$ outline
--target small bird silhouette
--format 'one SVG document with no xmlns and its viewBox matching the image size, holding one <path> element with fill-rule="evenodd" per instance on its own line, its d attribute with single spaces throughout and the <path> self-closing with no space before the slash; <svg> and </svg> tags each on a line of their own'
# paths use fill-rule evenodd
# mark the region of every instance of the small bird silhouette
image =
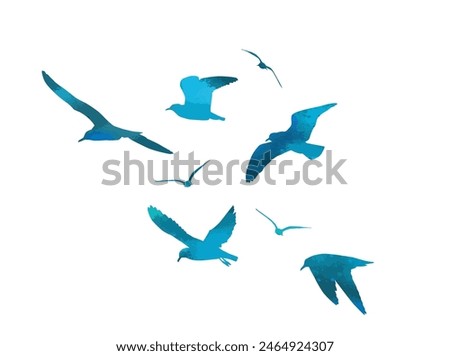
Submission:
<svg viewBox="0 0 450 356">
<path fill-rule="evenodd" d="M 309 159 L 314 159 L 320 156 L 325 147 L 307 143 L 320 115 L 337 104 L 333 103 L 329 104 L 304 110 L 297 112 L 292 115 L 292 123 L 289 129 L 284 132 L 271 133 L 265 143 L 260 145 L 253 153 L 246 170 L 246 182 L 252 182 L 271 160 L 284 153 L 291 151 L 305 155 Z"/>
<path fill-rule="evenodd" d="M 83 138 L 78 141 L 91 140 L 97 141 L 106 140 L 118 140 L 121 138 L 127 138 L 149 149 L 169 154 L 173 153 L 170 150 L 143 136 L 141 132 L 130 131 L 122 129 L 111 124 L 105 117 L 92 107 L 78 99 L 58 84 L 44 71 L 42 71 L 42 75 L 45 82 L 54 93 L 73 108 L 76 111 L 81 113 L 91 120 L 94 125 L 92 129 L 86 132 Z"/>
<path fill-rule="evenodd" d="M 196 76 L 190 76 L 181 80 L 180 85 L 185 97 L 185 101 L 184 105 L 178 104 L 174 104 L 165 110 L 172 110 L 180 117 L 193 120 L 206 120 L 210 119 L 217 120 L 224 120 L 226 119 L 211 112 L 211 103 L 214 90 L 235 82 L 239 79 L 232 77 L 224 77 L 220 76 L 216 77 L 209 77 L 200 79 Z"/>
<path fill-rule="evenodd" d="M 183 186 L 188 188 L 188 187 L 192 186 L 192 180 L 195 174 L 201 169 L 208 163 L 210 162 L 209 160 L 207 161 L 192 172 L 187 181 L 184 181 L 180 179 L 163 180 L 159 180 L 155 182 L 175 182 L 185 185 Z"/>
<path fill-rule="evenodd" d="M 181 242 L 188 246 L 180 251 L 178 261 L 182 258 L 187 258 L 193 260 L 207 260 L 218 259 L 227 266 L 231 266 L 228 260 L 237 261 L 237 257 L 226 252 L 221 249 L 222 244 L 226 243 L 231 236 L 233 230 L 236 223 L 236 217 L 233 205 L 221 221 L 212 229 L 208 233 L 205 239 L 202 241 L 189 235 L 173 220 L 165 215 L 155 207 L 151 206 L 147 209 L 151 219 L 160 229 L 176 238 Z"/>
<path fill-rule="evenodd" d="M 277 76 L 271 67 L 267 66 L 261 59 L 257 54 L 248 50 L 242 49 L 244 51 L 256 57 L 259 61 L 259 62 L 257 65 L 258 67 L 262 69 L 269 70 L 272 72 L 280 87 L 282 88 L 282 86 Z"/>
<path fill-rule="evenodd" d="M 282 236 L 285 231 L 291 229 L 299 229 L 308 228 L 310 227 L 296 226 L 290 226 L 280 229 L 273 220 L 259 210 L 257 209 L 255 210 L 259 212 L 259 213 L 267 219 L 274 225 L 276 234 Z"/>
<path fill-rule="evenodd" d="M 306 259 L 302 268 L 309 267 L 320 288 L 325 295 L 336 305 L 338 304 L 338 299 L 336 293 L 336 282 L 341 288 L 354 305 L 364 314 L 366 314 L 366 312 L 357 288 L 351 274 L 351 270 L 357 267 L 362 267 L 374 262 L 366 261 L 351 257 L 329 254 L 317 254 Z"/>
</svg>

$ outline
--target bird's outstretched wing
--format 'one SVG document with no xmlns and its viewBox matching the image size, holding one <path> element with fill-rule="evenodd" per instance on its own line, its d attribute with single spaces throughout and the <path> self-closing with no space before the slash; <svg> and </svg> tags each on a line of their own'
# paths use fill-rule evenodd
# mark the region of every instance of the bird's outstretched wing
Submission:
<svg viewBox="0 0 450 356">
<path fill-rule="evenodd" d="M 267 69 L 271 71 L 275 77 L 280 87 L 282 88 L 282 86 L 277 76 L 271 67 L 267 67 Z"/>
<path fill-rule="evenodd" d="M 164 214 L 156 208 L 152 206 L 148 207 L 148 212 L 153 222 L 163 231 L 171 235 L 187 246 L 192 247 L 201 242 L 201 241 L 193 237 L 188 234 L 173 220 Z"/>
<path fill-rule="evenodd" d="M 258 211 L 258 212 L 272 223 L 277 230 L 278 227 L 274 221 L 266 215 L 259 210 L 257 208 L 256 211 Z"/>
<path fill-rule="evenodd" d="M 281 142 L 269 142 L 260 145 L 256 149 L 252 155 L 246 170 L 246 182 L 250 182 L 254 180 L 258 175 L 266 166 L 271 160 L 284 153 L 288 151 L 288 150 L 285 144 Z"/>
<path fill-rule="evenodd" d="M 366 313 L 363 303 L 358 290 L 352 278 L 350 270 L 346 271 L 343 271 L 336 280 L 336 281 L 353 304 L 364 314 Z"/>
<path fill-rule="evenodd" d="M 220 246 L 228 241 L 236 224 L 236 216 L 234 206 L 232 206 L 221 221 L 212 229 L 210 230 L 208 234 L 204 240 L 204 243 L 210 246 L 220 247 Z"/>
<path fill-rule="evenodd" d="M 323 113 L 332 107 L 336 105 L 336 103 L 329 104 L 304 110 L 297 112 L 292 115 L 292 124 L 288 131 L 294 134 L 298 137 L 305 141 L 309 139 L 312 132 L 316 124 L 318 117 Z"/>
<path fill-rule="evenodd" d="M 102 126 L 110 124 L 104 117 L 102 114 L 89 105 L 78 99 L 58 84 L 44 71 L 42 71 L 42 75 L 45 82 L 54 93 L 73 108 L 75 110 L 81 113 L 90 119 L 95 126 Z"/>
<path fill-rule="evenodd" d="M 242 49 L 244 51 L 254 56 L 261 62 L 262 62 L 261 58 L 255 53 L 248 50 Z"/>
<path fill-rule="evenodd" d="M 185 97 L 185 104 L 204 105 L 211 106 L 212 96 L 213 91 L 221 87 L 237 81 L 237 78 L 231 77 L 211 77 L 200 79 L 196 76 L 185 77 L 181 82 L 180 85 Z"/>
<path fill-rule="evenodd" d="M 207 164 L 211 161 L 209 160 L 208 160 L 192 172 L 193 173 L 189 176 L 188 181 L 191 181 L 195 174 Z"/>
<path fill-rule="evenodd" d="M 296 226 L 289 226 L 282 229 L 283 232 L 291 229 L 299 229 L 308 228 L 310 227 Z"/>
<path fill-rule="evenodd" d="M 209 88 L 212 88 L 212 90 L 218 89 L 224 86 L 228 85 L 237 81 L 238 79 L 234 77 L 216 76 L 218 77 L 210 77 L 202 78 L 200 82 L 205 83 L 207 84 Z"/>
<path fill-rule="evenodd" d="M 172 154 L 173 152 L 168 149 L 149 139 L 142 135 L 135 135 L 137 136 L 133 136 L 129 137 L 130 139 L 139 144 L 143 146 L 152 150 L 153 150 L 168 154 Z"/>
<path fill-rule="evenodd" d="M 164 180 L 160 180 L 154 181 L 158 183 L 169 182 L 176 182 L 184 185 L 185 183 L 186 182 L 178 179 L 168 179 Z"/>
<path fill-rule="evenodd" d="M 339 302 L 336 294 L 336 285 L 335 281 L 324 274 L 318 269 L 312 268 L 310 268 L 311 271 L 315 279 L 323 293 L 327 296 L 330 301 L 332 301 L 336 306 Z"/>
</svg>

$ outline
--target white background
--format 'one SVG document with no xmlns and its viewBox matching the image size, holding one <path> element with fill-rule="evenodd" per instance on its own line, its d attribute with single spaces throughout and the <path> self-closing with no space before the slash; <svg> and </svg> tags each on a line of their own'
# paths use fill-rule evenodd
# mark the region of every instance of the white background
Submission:
<svg viewBox="0 0 450 356">
<path fill-rule="evenodd" d="M 19 1 L 0 5 L 1 54 L 0 103 L 1 132 L 0 355 L 116 355 L 115 343 L 194 342 L 248 343 L 257 346 L 259 341 L 334 340 L 333 355 L 427 354 L 446 355 L 445 329 L 448 318 L 448 138 L 449 29 L 446 2 L 378 1 L 371 4 L 351 1 L 188 1 L 151 1 Z M 186 157 L 194 149 L 197 159 L 246 160 L 270 132 L 287 130 L 292 112 L 332 102 L 339 103 L 320 118 L 310 140 L 332 150 L 337 158 L 348 158 L 341 171 L 350 184 L 278 186 L 261 183 L 250 187 L 237 184 L 242 177 L 237 170 L 233 185 L 183 187 L 176 185 L 159 186 L 103 186 L 102 163 L 107 159 L 123 159 L 123 150 L 129 150 L 132 158 L 159 161 L 172 157 L 148 150 L 130 141 L 76 143 L 92 124 L 51 92 L 41 78 L 43 69 L 61 85 L 102 112 L 115 125 L 138 131 Z M 217 261 L 175 261 L 183 244 L 159 230 L 149 219 L 146 209 L 152 203 L 197 237 L 202 239 L 233 204 L 237 212 L 237 227 L 224 249 L 240 257 L 229 269 Z M 335 306 L 321 293 L 309 270 L 299 271 L 305 258 L 318 253 L 336 253 L 374 261 L 372 265 L 354 270 L 353 274 L 368 313 L 363 316 L 338 289 L 339 305 Z M 208 76 L 223 75 L 239 77 L 239 81 L 214 93 L 213 112 L 226 117 L 226 121 L 186 121 L 163 109 L 183 99 L 178 81 L 188 75 Z M 283 225 L 300 224 L 314 227 L 307 231 L 290 231 L 280 238 L 254 209 L 259 208 Z M 276 71 L 284 87 L 280 89 L 271 74 L 256 67 L 257 61 L 240 48 L 256 51 Z M 305 159 L 302 155 L 286 154 L 300 168 Z"/>
</svg>

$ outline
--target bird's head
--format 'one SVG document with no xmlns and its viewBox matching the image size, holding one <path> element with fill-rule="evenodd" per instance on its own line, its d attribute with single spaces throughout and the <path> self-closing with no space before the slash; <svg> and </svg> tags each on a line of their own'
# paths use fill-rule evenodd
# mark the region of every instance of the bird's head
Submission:
<svg viewBox="0 0 450 356">
<path fill-rule="evenodd" d="M 85 140 L 104 140 L 106 137 L 105 133 L 103 133 L 97 130 L 93 129 L 91 129 L 84 134 L 83 138 L 82 138 L 77 142 L 81 142 Z"/>
<path fill-rule="evenodd" d="M 177 112 L 178 108 L 182 107 L 181 106 L 180 104 L 173 104 L 168 108 L 167 107 L 166 111 L 172 111 Z"/>
<path fill-rule="evenodd" d="M 191 251 L 189 248 L 186 248 L 182 249 L 179 253 L 179 257 L 177 261 L 179 262 L 182 258 L 186 258 L 191 259 L 192 256 Z"/>
<path fill-rule="evenodd" d="M 311 258 L 307 258 L 304 262 L 304 263 L 300 270 L 302 270 L 307 267 L 310 267 L 311 266 L 310 261 L 311 263 Z"/>
<path fill-rule="evenodd" d="M 80 141 L 79 139 L 78 142 L 81 142 L 85 140 L 89 140 L 92 135 L 92 130 L 87 131 L 84 135 L 82 139 L 81 137 Z"/>
<path fill-rule="evenodd" d="M 266 142 L 269 141 L 274 142 L 281 138 L 281 137 L 283 133 L 284 132 L 278 132 L 274 133 L 271 133 L 266 141 Z"/>
</svg>

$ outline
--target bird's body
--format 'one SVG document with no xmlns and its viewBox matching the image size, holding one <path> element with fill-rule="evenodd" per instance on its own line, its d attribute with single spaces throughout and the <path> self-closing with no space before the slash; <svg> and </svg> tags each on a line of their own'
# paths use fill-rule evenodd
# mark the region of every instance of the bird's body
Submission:
<svg viewBox="0 0 450 356">
<path fill-rule="evenodd" d="M 211 112 L 211 107 L 212 97 L 214 90 L 235 82 L 238 78 L 230 77 L 210 77 L 201 79 L 196 76 L 190 76 L 181 80 L 180 85 L 185 97 L 185 104 L 172 104 L 167 110 L 172 110 L 180 117 L 192 120 L 225 120 L 225 118 Z"/>
<path fill-rule="evenodd" d="M 282 87 L 282 86 L 277 76 L 271 67 L 265 64 L 257 54 L 248 50 L 242 49 L 244 51 L 252 55 L 258 59 L 259 61 L 260 62 L 256 65 L 260 68 L 264 70 L 268 70 L 272 72 L 280 87 Z"/>
<path fill-rule="evenodd" d="M 337 305 L 339 301 L 336 294 L 336 283 L 340 286 L 344 292 L 354 305 L 364 314 L 367 314 L 355 283 L 351 274 L 351 270 L 357 267 L 362 267 L 374 262 L 366 261 L 357 258 L 330 254 L 319 254 L 307 258 L 301 270 L 304 268 L 309 267 L 320 288 L 330 301 Z"/>
<path fill-rule="evenodd" d="M 182 258 L 187 258 L 193 260 L 209 260 L 218 259 L 227 266 L 231 264 L 228 260 L 237 261 L 237 257 L 221 249 L 222 244 L 226 243 L 231 236 L 233 230 L 236 223 L 236 218 L 233 206 L 231 208 L 217 226 L 210 230 L 206 238 L 202 241 L 188 234 L 173 220 L 151 205 L 148 210 L 151 219 L 160 229 L 174 237 L 187 246 L 179 252 L 178 262 Z"/>
<path fill-rule="evenodd" d="M 311 134 L 316 124 L 318 116 L 337 104 L 333 103 L 304 110 L 294 113 L 291 118 L 292 122 L 290 127 L 287 131 L 281 132 L 271 133 L 266 141 L 269 141 L 258 146 L 253 153 L 246 170 L 246 181 L 249 182 L 253 181 L 269 162 L 278 156 L 290 151 L 305 155 L 309 159 L 314 159 L 320 156 L 325 147 L 308 143 Z"/>
<path fill-rule="evenodd" d="M 296 226 L 288 226 L 284 228 L 279 228 L 275 222 L 265 214 L 260 211 L 261 210 L 256 209 L 258 212 L 272 223 L 275 229 L 275 233 L 280 236 L 283 236 L 284 232 L 288 230 L 295 229 L 301 229 L 308 228 L 310 227 Z"/>
<path fill-rule="evenodd" d="M 188 180 L 185 181 L 180 179 L 171 179 L 161 180 L 155 181 L 159 183 L 166 182 L 175 182 L 181 184 L 185 187 L 187 188 L 191 186 L 192 186 L 192 180 L 195 174 L 201 169 L 208 163 L 209 163 L 209 160 L 207 161 L 192 172 L 188 179 Z"/>
<path fill-rule="evenodd" d="M 58 84 L 46 73 L 42 71 L 43 78 L 45 82 L 54 93 L 73 108 L 74 110 L 79 112 L 86 116 L 95 125 L 92 129 L 87 131 L 84 136 L 79 142 L 86 140 L 99 141 L 105 141 L 118 140 L 122 138 L 127 138 L 147 148 L 165 153 L 173 153 L 170 150 L 143 136 L 141 132 L 126 130 L 113 125 L 101 114 L 94 108 L 78 99 Z"/>
</svg>

